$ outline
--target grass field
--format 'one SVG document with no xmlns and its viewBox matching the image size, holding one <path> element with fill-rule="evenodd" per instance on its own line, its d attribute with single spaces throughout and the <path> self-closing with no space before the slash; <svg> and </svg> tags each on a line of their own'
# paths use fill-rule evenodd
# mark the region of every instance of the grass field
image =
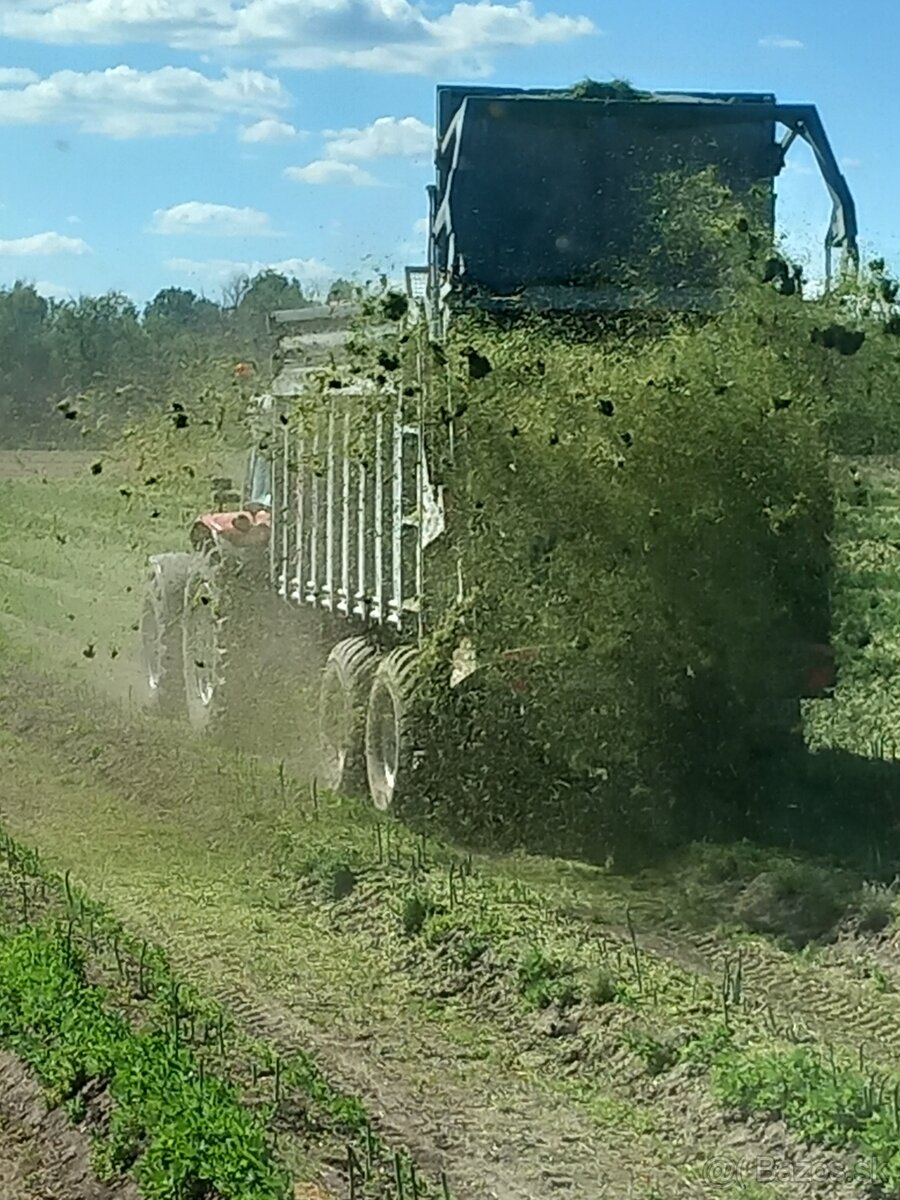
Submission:
<svg viewBox="0 0 900 1200">
<path fill-rule="evenodd" d="M 364 1102 L 377 1129 L 435 1178 L 444 1170 L 453 1196 L 475 1200 L 541 1200 L 545 1197 L 763 1200 L 900 1194 L 900 974 L 891 873 L 897 863 L 894 748 L 900 737 L 895 678 L 900 651 L 900 474 L 889 462 L 868 463 L 842 505 L 837 619 L 848 650 L 838 697 L 807 711 L 808 764 L 772 764 L 767 785 L 784 791 L 786 819 L 780 846 L 698 846 L 634 875 L 531 855 L 473 856 L 379 819 L 364 805 L 314 793 L 265 757 L 196 741 L 179 728 L 142 719 L 131 700 L 136 668 L 134 621 L 147 550 L 180 547 L 184 513 L 128 499 L 108 474 L 91 475 L 89 457 L 44 455 L 0 460 L 0 766 L 3 772 L 0 825 L 109 907 L 138 936 L 165 947 L 178 975 L 227 1007 L 247 1030 L 277 1047 L 306 1046 L 331 1084 Z M 860 838 L 827 862 L 802 857 L 819 798 L 844 788 L 859 796 Z M 324 1153 L 308 1157 L 297 1179 L 349 1196 L 349 1184 Z"/>
</svg>

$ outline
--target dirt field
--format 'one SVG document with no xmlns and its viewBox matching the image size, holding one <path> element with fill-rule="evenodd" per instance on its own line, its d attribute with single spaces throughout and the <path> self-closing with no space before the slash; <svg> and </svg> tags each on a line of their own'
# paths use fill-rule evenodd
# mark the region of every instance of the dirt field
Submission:
<svg viewBox="0 0 900 1200">
<path fill-rule="evenodd" d="M 847 905 L 818 902 L 803 918 L 831 936 L 802 950 L 754 931 L 747 922 L 759 877 L 795 872 L 783 850 L 703 847 L 630 878 L 588 865 L 521 856 L 476 858 L 460 885 L 460 852 L 381 821 L 362 803 L 317 795 L 242 748 L 204 745 L 173 726 L 144 720 L 129 699 L 135 668 L 134 630 L 147 524 L 110 485 L 83 472 L 84 458 L 40 456 L 18 464 L 0 458 L 0 568 L 4 597 L 0 620 L 0 825 L 113 909 L 138 935 L 165 947 L 180 975 L 226 1005 L 253 1034 L 284 1050 L 308 1048 L 329 1079 L 365 1103 L 380 1131 L 434 1177 L 443 1170 L 457 1200 L 601 1199 L 854 1200 L 869 1195 L 867 1142 L 811 1135 L 811 1113 L 827 1132 L 842 1116 L 818 1083 L 779 1108 L 728 1099 L 762 1064 L 780 1079 L 803 1046 L 838 1070 L 884 1080 L 883 1097 L 900 1077 L 900 956 L 895 949 L 893 894 L 883 887 L 860 893 L 866 869 L 822 867 L 825 894 L 847 893 Z M 889 550 L 898 508 L 896 475 L 873 476 L 871 505 L 844 520 L 845 607 L 876 593 L 869 642 L 833 707 L 809 710 L 809 738 L 855 788 L 874 786 L 867 771 L 894 771 L 882 758 L 897 725 L 894 691 L 882 664 L 900 651 L 895 632 L 900 579 Z M 19 1141 L 25 1119 L 0 1106 L 10 1170 L 26 1171 L 29 1153 L 46 1162 L 54 1134 L 43 1124 Z M 25 1182 L 8 1196 L 106 1196 L 71 1178 L 68 1191 Z M 178 546 L 176 514 L 163 513 L 153 531 L 154 545 Z"/>
<path fill-rule="evenodd" d="M 0 480 L 31 479 L 42 479 L 55 480 L 77 478 L 89 470 L 91 465 L 98 457 L 97 451 L 88 450 L 82 451 L 0 450 Z"/>
</svg>

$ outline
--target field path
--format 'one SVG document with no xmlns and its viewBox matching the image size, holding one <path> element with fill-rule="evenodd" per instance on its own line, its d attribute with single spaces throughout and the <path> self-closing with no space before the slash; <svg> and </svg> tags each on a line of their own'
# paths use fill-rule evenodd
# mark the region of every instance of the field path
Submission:
<svg viewBox="0 0 900 1200">
<path fill-rule="evenodd" d="M 160 732 L 111 720 L 103 727 L 85 710 L 79 717 L 21 668 L 13 677 L 0 671 L 0 766 L 6 782 L 0 809 L 2 825 L 105 902 L 137 933 L 165 947 L 178 973 L 229 1006 L 246 1027 L 288 1049 L 310 1049 L 332 1082 L 364 1100 L 384 1134 L 411 1150 L 424 1170 L 445 1170 L 458 1200 L 592 1200 L 663 1197 L 673 1200 L 742 1200 L 751 1181 L 760 1200 L 856 1200 L 860 1194 L 835 1162 L 804 1152 L 782 1129 L 729 1129 L 711 1103 L 683 1088 L 623 1092 L 618 1067 L 593 1077 L 587 1090 L 577 1076 L 548 1069 L 540 1035 L 528 1024 L 507 1027 L 451 1001 L 423 1001 L 414 972 L 399 971 L 366 930 L 337 926 L 328 908 L 303 902 L 287 905 L 252 881 L 259 864 L 233 857 L 248 815 L 233 809 L 239 828 L 230 835 L 221 826 L 229 785 L 222 765 L 175 745 L 160 747 Z M 196 798 L 212 785 L 221 791 L 216 822 Z M 766 1159 L 766 1181 L 756 1183 L 760 1162 Z M 208 762 L 205 779 L 196 763 Z"/>
</svg>

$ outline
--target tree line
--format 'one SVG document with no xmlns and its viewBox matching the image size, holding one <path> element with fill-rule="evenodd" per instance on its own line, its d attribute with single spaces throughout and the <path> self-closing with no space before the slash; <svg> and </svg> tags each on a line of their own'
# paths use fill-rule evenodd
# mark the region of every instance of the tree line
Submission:
<svg viewBox="0 0 900 1200">
<path fill-rule="evenodd" d="M 260 358 L 267 314 L 278 309 L 306 307 L 321 301 L 307 294 L 298 280 L 270 269 L 231 282 L 218 302 L 181 287 L 164 287 L 141 309 L 128 296 L 115 291 L 68 300 L 47 299 L 31 283 L 20 280 L 0 290 L 0 443 L 9 448 L 80 444 L 84 439 L 83 424 L 61 421 L 60 414 L 76 413 L 80 398 L 87 394 L 120 397 L 123 411 L 129 395 L 151 395 L 155 387 L 164 393 L 172 376 L 197 360 Z M 336 280 L 328 294 L 328 302 L 348 298 L 355 290 L 347 280 Z"/>
</svg>

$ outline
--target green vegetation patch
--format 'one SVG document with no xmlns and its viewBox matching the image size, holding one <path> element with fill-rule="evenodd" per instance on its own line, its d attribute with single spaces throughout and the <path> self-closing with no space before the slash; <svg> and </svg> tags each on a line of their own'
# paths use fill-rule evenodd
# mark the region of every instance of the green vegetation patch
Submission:
<svg viewBox="0 0 900 1200">
<path fill-rule="evenodd" d="M 0 1037 L 36 1071 L 53 1102 L 72 1101 L 90 1084 L 107 1087 L 114 1106 L 107 1133 L 97 1138 L 95 1162 L 101 1176 L 108 1177 L 133 1164 L 135 1176 L 149 1200 L 178 1200 L 213 1190 L 224 1200 L 281 1200 L 287 1195 L 288 1177 L 275 1163 L 262 1121 L 243 1107 L 233 1086 L 207 1074 L 171 1029 L 134 1032 L 122 1018 L 108 1009 L 101 990 L 88 982 L 85 962 L 72 942 L 71 931 L 52 921 L 17 933 L 0 932 Z"/>
<path fill-rule="evenodd" d="M 836 1062 L 834 1056 L 804 1045 L 787 1051 L 755 1054 L 725 1053 L 715 1065 L 712 1078 L 721 1101 L 745 1114 L 760 1113 L 774 1119 L 782 1119 L 800 1136 L 825 1147 L 857 1153 L 859 1174 L 889 1196 L 900 1192 L 900 1075 L 866 1070 L 861 1054 L 858 1067 Z"/>
<path fill-rule="evenodd" d="M 222 1200 L 274 1200 L 289 1194 L 285 1161 L 307 1170 L 318 1158 L 340 1163 L 353 1195 L 360 1197 L 449 1196 L 447 1181 L 423 1178 L 407 1150 L 391 1148 L 375 1128 L 364 1102 L 334 1087 L 311 1055 L 293 1048 L 287 1053 L 238 1029 L 224 1008 L 201 997 L 172 974 L 163 951 L 131 936 L 110 912 L 47 868 L 37 853 L 0 835 L 0 967 L 0 1039 L 35 1069 L 53 1104 L 64 1103 L 74 1120 L 87 1120 L 95 1132 L 95 1167 L 104 1179 L 130 1169 L 149 1200 L 188 1200 L 211 1192 Z M 99 1095 L 109 1098 L 113 1110 L 94 1119 L 92 1105 Z M 279 1131 L 288 1134 L 288 1145 L 274 1142 Z"/>
</svg>

